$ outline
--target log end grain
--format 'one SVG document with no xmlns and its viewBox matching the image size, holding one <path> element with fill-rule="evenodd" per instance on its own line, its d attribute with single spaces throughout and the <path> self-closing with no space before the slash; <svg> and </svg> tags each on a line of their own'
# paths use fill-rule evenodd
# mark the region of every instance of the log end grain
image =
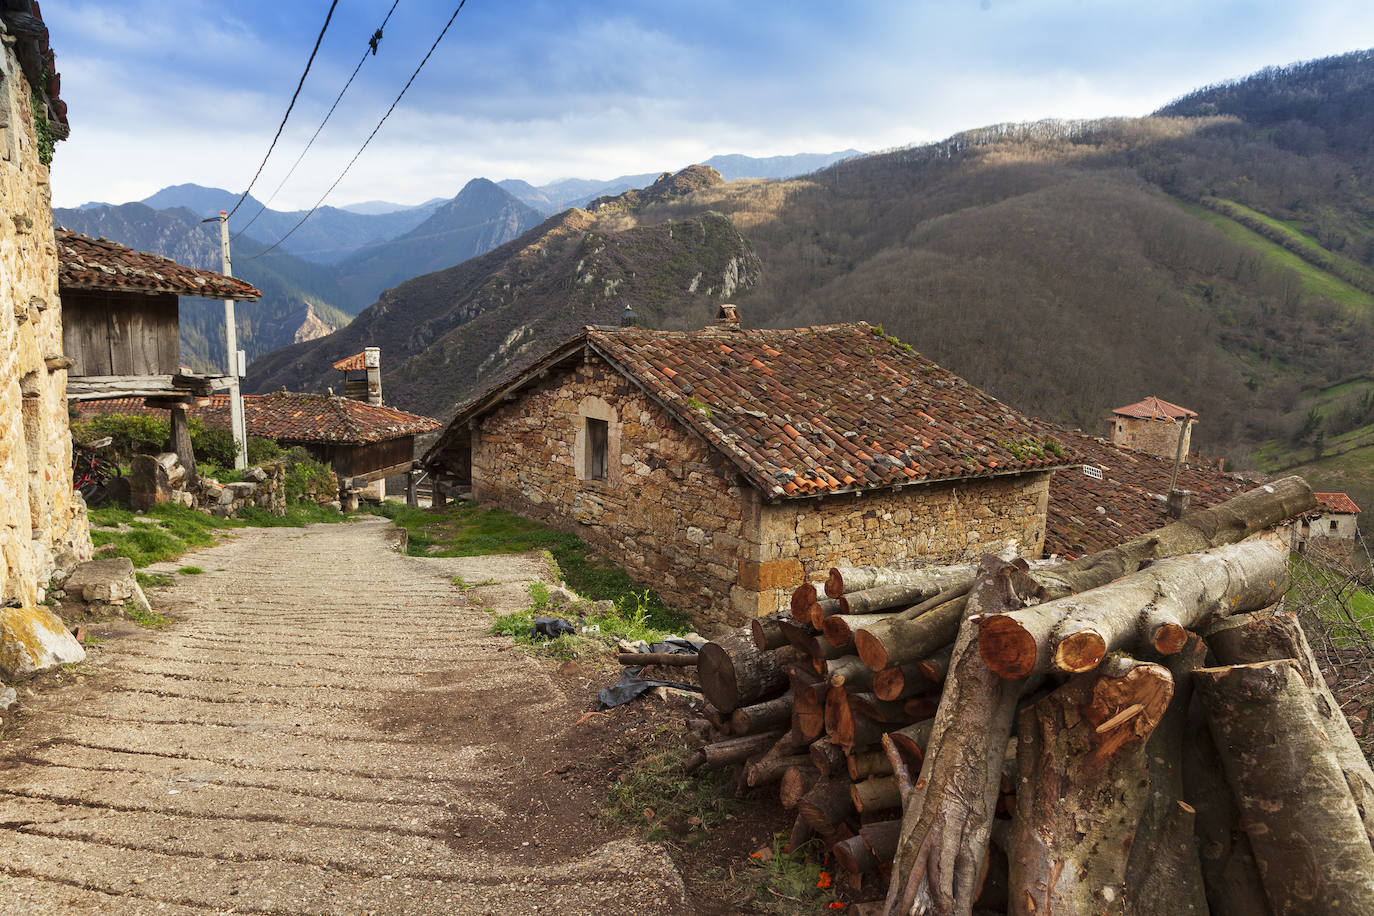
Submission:
<svg viewBox="0 0 1374 916">
<path fill-rule="evenodd" d="M 844 586 L 843 577 L 839 569 L 833 567 L 829 569 L 826 581 L 824 585 L 824 591 L 827 596 L 831 598 L 840 598 L 844 592 Z"/>
<path fill-rule="evenodd" d="M 1152 638 L 1153 646 L 1160 655 L 1171 655 L 1181 651 L 1188 638 L 1188 629 L 1176 623 L 1166 623 L 1159 626 L 1155 631 Z"/>
<path fill-rule="evenodd" d="M 853 636 L 853 644 L 855 650 L 864 664 L 876 672 L 889 667 L 887 650 L 879 637 L 864 629 L 858 629 Z"/>
<path fill-rule="evenodd" d="M 995 614 L 984 616 L 978 623 L 978 643 L 981 656 L 991 670 L 1004 679 L 1018 679 L 1028 676 L 1034 669 L 1038 655 L 1038 650 L 1034 636 L 1015 619 L 1007 615 Z"/>
<path fill-rule="evenodd" d="M 1095 669 L 1101 662 L 1107 652 L 1107 643 L 1103 636 L 1090 626 L 1062 637 L 1054 647 L 1052 657 L 1055 668 L 1068 673 L 1083 673 Z"/>
<path fill-rule="evenodd" d="M 739 704 L 739 692 L 733 660 L 724 648 L 713 642 L 707 642 L 699 652 L 698 674 L 704 695 L 708 702 L 723 713 L 732 713 Z"/>
</svg>

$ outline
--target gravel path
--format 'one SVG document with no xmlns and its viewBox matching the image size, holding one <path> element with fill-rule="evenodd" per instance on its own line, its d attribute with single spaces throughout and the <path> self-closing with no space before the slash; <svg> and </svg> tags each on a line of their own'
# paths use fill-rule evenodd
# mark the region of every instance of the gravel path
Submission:
<svg viewBox="0 0 1374 916">
<path fill-rule="evenodd" d="M 379 519 L 339 525 L 250 530 L 186 559 L 206 570 L 153 597 L 176 611 L 176 624 L 110 639 L 91 655 L 95 675 L 26 702 L 36 713 L 0 753 L 0 913 L 296 913 L 689 914 L 681 878 L 663 850 L 601 825 L 594 815 L 600 799 L 578 797 L 547 778 L 557 765 L 548 750 L 573 727 L 583 708 L 542 666 L 482 634 L 490 619 L 471 597 L 512 610 L 528 602 L 523 584 L 541 575 L 542 562 L 527 558 L 422 559 L 397 553 L 393 528 Z M 462 593 L 451 581 L 455 575 L 488 585 Z"/>
</svg>

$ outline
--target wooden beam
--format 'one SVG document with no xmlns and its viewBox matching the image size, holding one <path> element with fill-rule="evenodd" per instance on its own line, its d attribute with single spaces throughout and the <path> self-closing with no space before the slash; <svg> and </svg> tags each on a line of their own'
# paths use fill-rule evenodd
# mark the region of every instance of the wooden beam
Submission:
<svg viewBox="0 0 1374 916">
<path fill-rule="evenodd" d="M 356 474 L 349 477 L 349 485 L 355 488 L 360 488 L 371 482 L 400 474 L 407 473 L 411 467 L 411 461 L 401 462 L 388 467 L 374 470 L 363 474 Z"/>
</svg>

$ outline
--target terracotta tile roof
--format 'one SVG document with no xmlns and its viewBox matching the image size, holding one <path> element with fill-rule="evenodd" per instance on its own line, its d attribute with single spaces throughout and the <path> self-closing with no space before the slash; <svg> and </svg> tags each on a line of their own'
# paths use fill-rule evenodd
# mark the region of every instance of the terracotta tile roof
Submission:
<svg viewBox="0 0 1374 916">
<path fill-rule="evenodd" d="M 679 332 L 626 328 L 590 327 L 536 364 L 477 397 L 457 413 L 450 431 L 499 404 L 502 396 L 548 367 L 589 347 L 735 464 L 748 481 L 768 498 L 795 497 L 1050 469 L 1072 461 L 1046 426 L 1022 415 L 864 322 L 789 330 L 725 329 Z M 429 460 L 445 447 L 446 433 L 425 458 Z"/>
<path fill-rule="evenodd" d="M 1136 403 L 1113 409 L 1112 414 L 1141 419 L 1178 420 L 1186 417 L 1195 419 L 1199 416 L 1196 412 L 1153 396 L 1150 396 Z"/>
<path fill-rule="evenodd" d="M 374 406 L 361 401 L 331 395 L 278 392 L 273 394 L 244 396 L 244 408 L 249 434 L 291 443 L 371 443 L 439 429 L 439 421 L 392 408 Z M 111 414 L 161 414 L 166 412 L 146 407 L 142 398 L 124 398 L 80 403 L 75 408 L 81 420 Z M 190 408 L 188 412 L 210 426 L 229 429 L 229 407 L 227 394 L 215 394 L 205 406 Z"/>
<path fill-rule="evenodd" d="M 55 232 L 60 264 L 59 285 L 61 289 L 100 290 L 142 293 L 164 293 L 220 299 L 257 300 L 263 294 L 248 283 L 213 271 L 187 267 L 162 256 L 134 250 L 102 238 L 95 239 L 58 227 Z"/>
<path fill-rule="evenodd" d="M 1169 522 L 1165 502 L 1174 461 L 1114 446 L 1108 441 L 1076 432 L 1058 429 L 1069 448 L 1082 457 L 1083 464 L 1056 472 L 1051 479 L 1047 523 L 1045 553 L 1071 557 L 1106 549 Z M 1211 507 L 1253 487 L 1256 483 L 1209 467 L 1181 465 L 1176 486 L 1192 491 L 1190 509 Z"/>
<path fill-rule="evenodd" d="M 1336 493 L 1314 493 L 1320 507 L 1328 512 L 1359 514 L 1361 510 L 1349 495 L 1343 492 Z"/>
<path fill-rule="evenodd" d="M 361 371 L 366 368 L 365 361 L 365 352 L 360 352 L 351 356 L 342 359 L 332 364 L 335 370 L 348 371 Z"/>
</svg>

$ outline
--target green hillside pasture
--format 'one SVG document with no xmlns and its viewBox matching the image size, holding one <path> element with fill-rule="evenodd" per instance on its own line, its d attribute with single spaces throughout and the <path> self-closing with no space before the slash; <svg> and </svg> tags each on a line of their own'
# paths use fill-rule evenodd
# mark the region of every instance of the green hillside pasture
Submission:
<svg viewBox="0 0 1374 916">
<path fill-rule="evenodd" d="M 1329 262 L 1336 276 L 1366 291 L 1374 286 L 1374 272 L 1364 265 L 1332 251 L 1291 223 L 1277 219 L 1233 200 L 1218 198 L 1219 202 L 1244 218 L 1254 221 L 1285 241 L 1286 246 L 1291 250 L 1296 246 L 1309 253 L 1316 261 L 1315 266 L 1320 270 L 1322 261 Z"/>
<path fill-rule="evenodd" d="M 1311 297 L 1328 300 L 1354 310 L 1374 309 L 1374 296 L 1308 262 L 1297 254 L 1245 227 L 1234 220 L 1196 204 L 1180 202 L 1181 206 L 1192 215 L 1215 226 L 1231 240 L 1257 250 L 1276 266 L 1293 270 L 1301 279 L 1304 293 Z"/>
<path fill-rule="evenodd" d="M 1359 518 L 1361 530 L 1367 540 L 1374 540 L 1374 424 L 1337 438 L 1331 442 L 1327 453 L 1320 459 L 1284 468 L 1284 472 L 1303 476 L 1315 490 L 1321 492 L 1347 492 L 1363 511 Z M 1348 451 L 1332 453 L 1348 444 L 1341 441 L 1359 436 L 1368 444 L 1351 447 Z"/>
</svg>

